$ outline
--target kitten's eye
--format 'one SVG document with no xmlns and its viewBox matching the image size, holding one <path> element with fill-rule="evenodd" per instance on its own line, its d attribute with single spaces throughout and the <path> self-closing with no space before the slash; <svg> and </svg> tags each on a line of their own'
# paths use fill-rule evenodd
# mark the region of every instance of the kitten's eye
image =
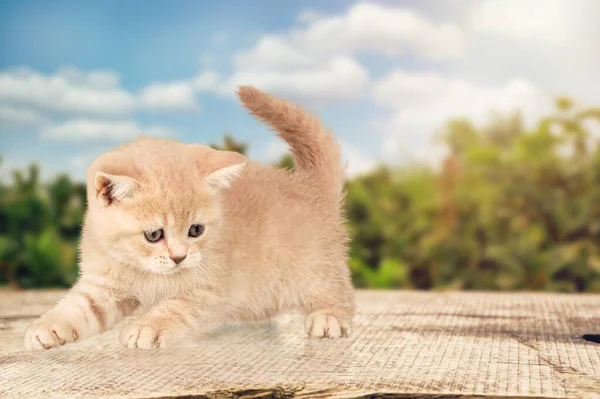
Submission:
<svg viewBox="0 0 600 399">
<path fill-rule="evenodd" d="M 195 224 L 190 227 L 188 234 L 191 237 L 199 237 L 204 231 L 204 226 L 201 224 Z"/>
<path fill-rule="evenodd" d="M 149 232 L 145 232 L 144 235 L 148 242 L 155 243 L 157 242 L 163 238 L 164 233 L 162 229 L 160 229 L 153 231 Z"/>
</svg>

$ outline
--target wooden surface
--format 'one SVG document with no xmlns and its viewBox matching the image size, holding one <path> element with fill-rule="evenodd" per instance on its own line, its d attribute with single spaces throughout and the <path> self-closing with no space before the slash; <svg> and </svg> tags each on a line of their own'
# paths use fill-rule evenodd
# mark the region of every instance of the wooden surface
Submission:
<svg viewBox="0 0 600 399">
<path fill-rule="evenodd" d="M 339 340 L 309 340 L 304 337 L 301 316 L 281 316 L 276 322 L 257 326 L 221 326 L 185 347 L 153 351 L 129 350 L 120 347 L 117 341 L 118 328 L 103 335 L 60 348 L 43 352 L 25 352 L 22 345 L 24 329 L 32 319 L 54 304 L 60 292 L 0 292 L 0 396 L 10 398 L 59 397 L 103 397 L 118 398 L 177 397 L 220 398 L 252 397 L 355 398 L 379 394 L 383 397 L 549 397 L 600 398 L 600 344 L 585 341 L 581 336 L 587 333 L 600 333 L 600 296 L 582 295 L 381 292 L 365 291 L 358 293 L 359 309 L 353 336 Z"/>
</svg>

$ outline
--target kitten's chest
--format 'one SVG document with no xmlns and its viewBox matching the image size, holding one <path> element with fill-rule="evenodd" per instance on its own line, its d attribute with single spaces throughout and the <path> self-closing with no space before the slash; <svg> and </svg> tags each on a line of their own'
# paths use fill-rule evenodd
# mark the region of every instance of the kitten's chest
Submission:
<svg viewBox="0 0 600 399">
<path fill-rule="evenodd" d="M 190 293 L 192 285 L 190 281 L 185 281 L 182 279 L 167 279 L 162 276 L 159 278 L 152 276 L 152 278 L 141 278 L 134 284 L 128 288 L 130 295 L 137 299 L 143 307 L 151 307 L 166 299 L 182 296 Z"/>
</svg>

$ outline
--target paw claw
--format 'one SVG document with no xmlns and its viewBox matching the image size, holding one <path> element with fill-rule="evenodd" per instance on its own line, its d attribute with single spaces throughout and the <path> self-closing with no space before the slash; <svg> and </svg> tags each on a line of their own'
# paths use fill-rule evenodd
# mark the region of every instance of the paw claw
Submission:
<svg viewBox="0 0 600 399">
<path fill-rule="evenodd" d="M 52 330 L 52 333 L 56 339 L 59 343 L 60 345 L 64 345 L 65 344 L 65 340 L 63 339 L 57 334 L 56 330 Z"/>
</svg>

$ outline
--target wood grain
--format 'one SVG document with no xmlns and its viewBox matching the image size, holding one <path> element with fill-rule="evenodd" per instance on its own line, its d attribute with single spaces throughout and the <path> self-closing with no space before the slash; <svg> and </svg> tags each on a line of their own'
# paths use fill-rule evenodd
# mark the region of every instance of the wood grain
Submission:
<svg viewBox="0 0 600 399">
<path fill-rule="evenodd" d="M 600 295 L 586 295 L 506 293 L 452 293 L 359 291 L 356 324 L 351 338 L 336 340 L 309 340 L 304 337 L 301 315 L 283 315 L 273 322 L 259 325 L 207 326 L 207 332 L 194 341 L 179 348 L 150 351 L 124 349 L 116 342 L 119 328 L 80 342 L 45 352 L 28 352 L 23 349 L 23 332 L 33 318 L 52 306 L 62 293 L 58 291 L 19 292 L 1 291 L 0 296 L 0 398 L 63 397 L 126 398 L 329 398 L 393 398 L 480 398 L 493 397 L 600 398 L 600 344 L 584 340 L 583 334 L 600 334 Z"/>
</svg>

